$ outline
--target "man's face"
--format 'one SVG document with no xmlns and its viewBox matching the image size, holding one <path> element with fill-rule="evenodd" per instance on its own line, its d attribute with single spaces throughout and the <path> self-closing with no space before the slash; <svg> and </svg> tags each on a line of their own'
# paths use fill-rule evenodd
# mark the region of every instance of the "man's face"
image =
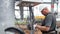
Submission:
<svg viewBox="0 0 60 34">
<path fill-rule="evenodd" d="M 44 15 L 46 15 L 48 11 L 48 10 L 49 9 L 45 8 L 40 12 Z"/>
</svg>

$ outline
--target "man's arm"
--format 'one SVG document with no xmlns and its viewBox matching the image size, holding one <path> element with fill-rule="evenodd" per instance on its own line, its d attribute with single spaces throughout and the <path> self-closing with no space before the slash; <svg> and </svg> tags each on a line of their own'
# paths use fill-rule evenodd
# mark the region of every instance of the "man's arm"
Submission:
<svg viewBox="0 0 60 34">
<path fill-rule="evenodd" d="M 50 27 L 43 26 L 37 25 L 36 28 L 40 29 L 42 31 L 49 31 Z"/>
</svg>

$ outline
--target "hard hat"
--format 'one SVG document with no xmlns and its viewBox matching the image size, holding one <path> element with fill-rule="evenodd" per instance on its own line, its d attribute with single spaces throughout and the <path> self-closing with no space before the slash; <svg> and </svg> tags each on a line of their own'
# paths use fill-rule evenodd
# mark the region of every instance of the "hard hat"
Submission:
<svg viewBox="0 0 60 34">
<path fill-rule="evenodd" d="M 50 12 L 50 7 L 49 6 L 45 4 L 41 4 L 40 6 L 39 4 L 39 11 L 41 11 L 45 8 L 47 8 Z"/>
</svg>

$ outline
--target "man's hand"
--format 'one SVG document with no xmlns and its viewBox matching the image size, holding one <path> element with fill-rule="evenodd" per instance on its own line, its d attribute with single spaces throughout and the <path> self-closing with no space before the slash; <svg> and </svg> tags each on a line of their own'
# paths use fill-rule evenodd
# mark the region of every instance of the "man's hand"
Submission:
<svg viewBox="0 0 60 34">
<path fill-rule="evenodd" d="M 42 27 L 40 25 L 36 25 L 35 29 L 36 28 L 38 28 L 38 29 Z"/>
<path fill-rule="evenodd" d="M 49 31 L 50 27 L 48 26 L 49 27 L 45 26 L 36 25 L 35 29 L 36 28 L 37 28 L 42 31 Z"/>
</svg>

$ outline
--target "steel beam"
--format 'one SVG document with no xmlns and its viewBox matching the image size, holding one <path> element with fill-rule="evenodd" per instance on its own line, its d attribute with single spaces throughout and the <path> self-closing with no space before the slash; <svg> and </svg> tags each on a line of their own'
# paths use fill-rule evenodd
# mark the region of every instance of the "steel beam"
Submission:
<svg viewBox="0 0 60 34">
<path fill-rule="evenodd" d="M 19 5 L 20 11 L 21 20 L 23 20 L 23 16 L 24 18 L 23 13 L 23 7 L 20 7 Z"/>
<path fill-rule="evenodd" d="M 56 1 L 52 0 L 51 1 L 51 11 L 54 12 L 54 2 Z"/>
<path fill-rule="evenodd" d="M 34 19 L 34 15 L 33 11 L 32 6 L 29 6 L 30 15 L 31 27 L 31 33 L 29 34 L 34 34 L 34 30 L 33 25 L 35 20 Z"/>
</svg>

